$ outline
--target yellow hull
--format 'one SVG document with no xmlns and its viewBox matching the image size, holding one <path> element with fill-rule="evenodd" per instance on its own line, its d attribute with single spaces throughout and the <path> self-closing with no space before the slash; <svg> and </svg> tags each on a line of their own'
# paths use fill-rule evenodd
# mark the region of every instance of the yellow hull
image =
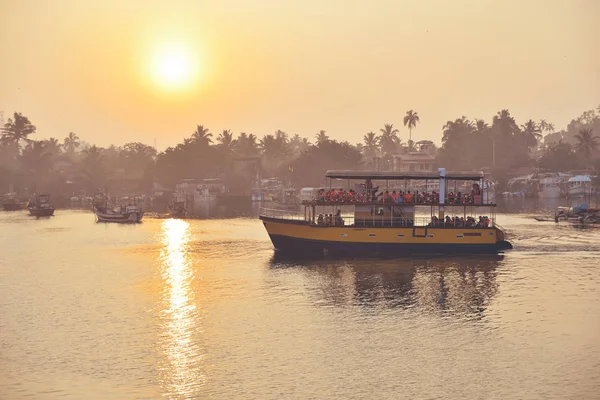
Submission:
<svg viewBox="0 0 600 400">
<path fill-rule="evenodd" d="M 496 227 L 488 228 L 423 227 L 373 227 L 315 226 L 303 221 L 291 221 L 265 217 L 260 217 L 276 249 L 292 251 L 303 251 L 307 249 L 320 249 L 347 252 L 381 253 L 386 252 L 426 252 L 450 252 L 463 251 L 468 252 L 486 251 L 491 252 L 506 249 L 511 247 L 509 243 L 504 241 L 504 233 Z"/>
</svg>

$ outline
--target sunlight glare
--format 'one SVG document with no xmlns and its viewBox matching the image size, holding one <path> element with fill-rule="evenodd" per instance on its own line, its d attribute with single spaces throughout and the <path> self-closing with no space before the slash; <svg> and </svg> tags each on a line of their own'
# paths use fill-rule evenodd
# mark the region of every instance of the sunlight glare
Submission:
<svg viewBox="0 0 600 400">
<path fill-rule="evenodd" d="M 193 51 L 188 47 L 181 44 L 173 43 L 166 43 L 154 49 L 150 62 L 150 74 L 154 84 L 161 89 L 169 91 L 179 91 L 187 88 L 195 84 L 199 74 L 199 64 Z"/>
<path fill-rule="evenodd" d="M 193 337 L 194 332 L 200 332 L 198 313 L 195 304 L 194 294 L 191 285 L 193 278 L 193 271 L 189 255 L 190 231 L 190 225 L 186 221 L 173 219 L 163 221 L 162 228 L 163 232 L 161 257 L 163 266 L 164 296 L 165 306 L 163 314 L 165 332 L 163 346 L 163 351 L 168 361 L 164 369 L 164 377 L 163 384 L 170 394 L 190 398 L 195 389 L 204 382 L 204 377 L 198 367 L 198 362 L 202 357 L 201 352 Z"/>
</svg>

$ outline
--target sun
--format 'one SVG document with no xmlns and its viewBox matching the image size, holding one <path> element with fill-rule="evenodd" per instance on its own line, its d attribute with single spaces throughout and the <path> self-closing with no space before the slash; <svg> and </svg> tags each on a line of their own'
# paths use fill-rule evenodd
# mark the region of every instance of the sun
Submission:
<svg viewBox="0 0 600 400">
<path fill-rule="evenodd" d="M 195 84 L 199 74 L 199 64 L 196 55 L 188 48 L 179 44 L 167 43 L 158 47 L 153 51 L 150 63 L 150 75 L 155 85 L 164 90 L 173 91 L 178 91 L 189 88 Z"/>
</svg>

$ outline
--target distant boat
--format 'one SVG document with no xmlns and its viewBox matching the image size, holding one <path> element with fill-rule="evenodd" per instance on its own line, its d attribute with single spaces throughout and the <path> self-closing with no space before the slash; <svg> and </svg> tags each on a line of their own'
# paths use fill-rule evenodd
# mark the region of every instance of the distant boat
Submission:
<svg viewBox="0 0 600 400">
<path fill-rule="evenodd" d="M 172 217 L 177 218 L 181 218 L 186 216 L 186 212 L 185 201 L 179 201 L 175 200 L 171 202 L 168 206 L 169 214 Z"/>
<path fill-rule="evenodd" d="M 38 217 L 52 216 L 55 210 L 54 206 L 50 202 L 50 195 L 37 195 L 34 200 L 28 203 L 27 207 L 30 213 L 30 215 Z"/>
<path fill-rule="evenodd" d="M 7 211 L 15 211 L 23 209 L 26 204 L 27 203 L 20 202 L 19 200 L 14 193 L 10 193 L 6 195 L 5 194 L 2 205 L 4 210 Z"/>
<path fill-rule="evenodd" d="M 119 206 L 112 208 L 94 205 L 93 208 L 98 221 L 99 222 L 133 223 L 141 222 L 144 214 L 140 207 L 134 205 L 124 206 Z"/>
<path fill-rule="evenodd" d="M 591 178 L 586 175 L 578 175 L 573 177 L 568 180 L 568 193 L 569 197 L 575 198 L 580 197 L 584 197 L 591 194 Z"/>
</svg>

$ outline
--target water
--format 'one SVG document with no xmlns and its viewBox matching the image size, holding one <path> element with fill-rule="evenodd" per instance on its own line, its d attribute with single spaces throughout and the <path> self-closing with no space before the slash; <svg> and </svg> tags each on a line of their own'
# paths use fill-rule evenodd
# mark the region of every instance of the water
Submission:
<svg viewBox="0 0 600 400">
<path fill-rule="evenodd" d="M 275 256 L 260 221 L 249 219 L 194 221 L 147 219 L 134 226 L 95 223 L 91 212 L 58 210 L 53 218 L 36 220 L 23 213 L 0 213 L 0 399 L 214 399 L 351 398 L 588 399 L 600 397 L 600 229 L 581 229 L 568 224 L 534 221 L 529 214 L 504 214 L 499 217 L 516 249 L 503 256 L 366 260 L 291 260 Z"/>
</svg>

